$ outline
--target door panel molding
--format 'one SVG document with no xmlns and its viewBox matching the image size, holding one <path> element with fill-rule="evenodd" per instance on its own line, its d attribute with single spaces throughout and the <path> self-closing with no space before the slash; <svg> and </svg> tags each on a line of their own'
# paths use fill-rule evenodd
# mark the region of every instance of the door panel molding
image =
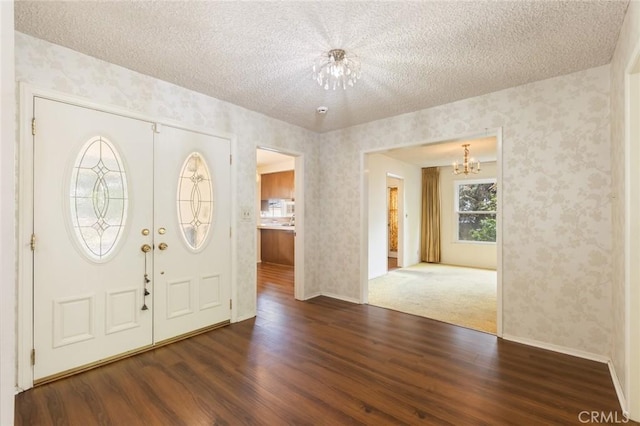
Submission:
<svg viewBox="0 0 640 426">
<path fill-rule="evenodd" d="M 56 348 L 88 340 L 95 338 L 95 293 L 86 295 L 57 299 L 53 301 L 53 308 L 51 321 L 53 333 L 53 347 Z"/>
<path fill-rule="evenodd" d="M 139 317 L 139 309 L 142 305 L 139 295 L 138 288 L 134 287 L 130 288 L 108 291 L 106 295 L 106 315 L 105 334 L 110 334 L 119 332 L 140 326 Z"/>
</svg>

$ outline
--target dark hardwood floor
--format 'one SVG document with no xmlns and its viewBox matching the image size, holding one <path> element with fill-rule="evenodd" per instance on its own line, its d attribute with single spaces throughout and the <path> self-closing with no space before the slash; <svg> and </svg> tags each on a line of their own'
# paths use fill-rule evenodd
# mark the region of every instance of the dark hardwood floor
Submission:
<svg viewBox="0 0 640 426">
<path fill-rule="evenodd" d="M 488 334 L 367 305 L 356 305 L 320 296 L 304 303 L 293 299 L 293 268 L 266 264 L 258 267 L 259 287 L 258 318 L 241 322 L 21 393 L 16 398 L 16 425 L 283 425 L 287 424 L 324 425 L 362 424 L 375 425 L 427 424 L 484 425 L 508 424 L 521 425 L 580 424 L 580 412 L 614 412 L 618 419 L 623 419 L 606 365 L 505 341 Z"/>
</svg>

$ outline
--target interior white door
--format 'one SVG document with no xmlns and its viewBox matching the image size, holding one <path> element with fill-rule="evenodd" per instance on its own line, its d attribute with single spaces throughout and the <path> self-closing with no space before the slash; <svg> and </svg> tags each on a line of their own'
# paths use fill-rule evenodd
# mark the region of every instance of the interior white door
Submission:
<svg viewBox="0 0 640 426">
<path fill-rule="evenodd" d="M 152 244 L 153 235 L 143 235 L 142 229 L 153 229 L 153 135 L 151 123 L 46 99 L 36 97 L 33 104 L 37 130 L 34 140 L 34 314 L 35 382 L 71 369 L 93 363 L 152 344 L 152 299 L 144 296 L 145 256 L 150 274 L 153 266 L 152 254 L 146 255 L 140 250 L 143 244 Z"/>
<path fill-rule="evenodd" d="M 167 126 L 162 126 L 155 136 L 155 220 L 154 239 L 155 243 L 154 288 L 154 340 L 160 342 L 229 320 L 231 311 L 230 302 L 231 262 L 230 207 L 230 140 Z"/>
</svg>

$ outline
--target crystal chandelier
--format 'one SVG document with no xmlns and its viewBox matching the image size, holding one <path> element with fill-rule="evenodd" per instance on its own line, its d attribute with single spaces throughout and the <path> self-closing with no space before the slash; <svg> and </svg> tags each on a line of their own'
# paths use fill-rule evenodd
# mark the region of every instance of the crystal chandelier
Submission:
<svg viewBox="0 0 640 426">
<path fill-rule="evenodd" d="M 353 86 L 360 77 L 360 61 L 356 55 L 347 55 L 345 51 L 341 49 L 333 49 L 317 58 L 313 67 L 313 77 L 326 91 L 331 87 L 334 91 L 338 86 L 344 89 L 348 86 Z"/>
<path fill-rule="evenodd" d="M 480 172 L 480 162 L 476 161 L 472 158 L 469 158 L 469 148 L 470 144 L 463 144 L 464 154 L 462 168 L 456 160 L 453 164 L 453 174 L 457 175 L 460 174 L 468 175 L 469 174 L 476 174 Z"/>
</svg>

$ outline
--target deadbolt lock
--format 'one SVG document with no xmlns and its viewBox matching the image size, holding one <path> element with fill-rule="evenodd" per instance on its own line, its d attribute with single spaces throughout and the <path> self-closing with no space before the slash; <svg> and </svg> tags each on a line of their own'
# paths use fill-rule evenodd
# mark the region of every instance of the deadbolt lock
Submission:
<svg viewBox="0 0 640 426">
<path fill-rule="evenodd" d="M 162 227 L 158 229 L 158 234 L 163 235 L 166 233 L 166 229 L 163 227 Z"/>
<path fill-rule="evenodd" d="M 149 229 L 145 228 L 146 229 L 142 229 L 141 233 L 144 237 L 145 236 L 149 235 L 150 231 Z"/>
</svg>

